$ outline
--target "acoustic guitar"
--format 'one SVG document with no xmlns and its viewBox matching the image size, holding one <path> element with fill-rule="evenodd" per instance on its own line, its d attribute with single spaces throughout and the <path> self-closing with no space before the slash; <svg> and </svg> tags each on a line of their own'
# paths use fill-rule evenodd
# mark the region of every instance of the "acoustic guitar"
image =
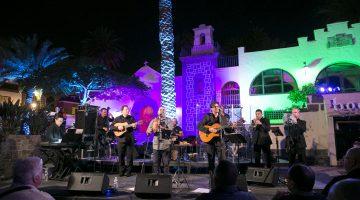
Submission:
<svg viewBox="0 0 360 200">
<path fill-rule="evenodd" d="M 114 126 L 120 128 L 118 127 L 122 127 L 124 128 L 120 131 L 121 130 L 115 131 L 114 130 L 114 135 L 117 137 L 119 137 L 123 135 L 127 130 L 129 128 L 133 126 L 138 124 L 142 124 L 142 120 L 139 121 L 134 123 L 128 124 L 127 122 L 119 123 L 115 123 Z"/>
<path fill-rule="evenodd" d="M 219 124 L 220 123 L 216 123 L 210 126 L 208 125 L 205 125 L 205 128 L 209 129 L 212 128 L 216 129 L 218 131 L 213 133 L 208 133 L 200 131 L 199 132 L 200 139 L 201 141 L 206 143 L 210 142 L 213 138 L 220 137 L 220 135 L 219 131 L 223 129 L 224 127 Z"/>
</svg>

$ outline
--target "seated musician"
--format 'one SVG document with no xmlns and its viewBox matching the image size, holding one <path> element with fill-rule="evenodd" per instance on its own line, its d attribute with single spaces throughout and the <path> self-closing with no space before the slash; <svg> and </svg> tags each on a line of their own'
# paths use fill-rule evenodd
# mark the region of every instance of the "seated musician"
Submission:
<svg viewBox="0 0 360 200">
<path fill-rule="evenodd" d="M 172 121 L 173 127 L 174 127 L 172 131 L 171 136 L 172 141 L 176 144 L 179 144 L 180 140 L 183 136 L 183 132 L 180 126 L 178 126 L 178 122 L 176 118 L 173 118 Z"/>
<path fill-rule="evenodd" d="M 46 132 L 45 132 L 48 139 L 49 143 L 60 143 L 65 132 L 65 129 L 61 126 L 63 123 L 63 117 L 64 116 L 56 114 L 58 115 L 55 115 L 54 121 L 48 128 L 47 126 Z"/>
</svg>

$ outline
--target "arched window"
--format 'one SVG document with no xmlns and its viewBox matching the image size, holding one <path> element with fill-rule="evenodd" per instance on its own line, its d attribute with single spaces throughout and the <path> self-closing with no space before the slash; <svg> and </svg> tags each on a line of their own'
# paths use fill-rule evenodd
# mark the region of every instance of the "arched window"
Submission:
<svg viewBox="0 0 360 200">
<path fill-rule="evenodd" d="M 258 75 L 255 78 L 251 84 L 250 89 L 250 95 L 255 95 L 274 94 L 287 93 L 292 90 L 297 88 L 297 84 L 295 80 L 291 75 L 291 74 L 281 69 L 270 69 L 262 72 Z"/>
<path fill-rule="evenodd" d="M 204 45 L 205 43 L 205 35 L 206 34 L 202 33 L 200 35 L 200 45 Z"/>
<path fill-rule="evenodd" d="M 324 91 L 329 92 L 343 92 L 341 93 L 350 92 L 355 92 L 360 91 L 360 67 L 356 65 L 348 63 L 337 63 L 339 64 L 334 64 L 327 67 L 322 70 L 319 74 L 316 80 L 315 84 L 318 89 L 323 88 Z"/>
<path fill-rule="evenodd" d="M 240 90 L 239 86 L 236 82 L 232 81 L 229 82 L 228 82 L 222 87 L 221 96 L 221 104 L 225 106 L 236 105 L 240 105 Z"/>
</svg>

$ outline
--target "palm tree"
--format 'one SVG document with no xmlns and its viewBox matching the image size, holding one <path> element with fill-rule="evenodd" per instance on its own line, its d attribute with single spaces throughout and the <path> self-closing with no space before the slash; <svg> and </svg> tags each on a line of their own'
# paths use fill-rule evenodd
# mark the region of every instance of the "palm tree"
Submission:
<svg viewBox="0 0 360 200">
<path fill-rule="evenodd" d="M 174 39 L 172 19 L 172 0 L 159 0 L 159 11 L 160 15 L 159 20 L 159 27 L 160 29 L 159 34 L 159 38 L 161 46 L 161 64 L 162 88 L 161 90 L 162 104 L 166 109 L 167 115 L 172 118 L 176 117 L 175 87 L 175 74 L 174 51 Z"/>
<path fill-rule="evenodd" d="M 344 20 L 349 21 L 352 23 L 356 23 L 360 21 L 360 1 L 356 0 L 327 0 L 325 3 L 324 2 L 317 13 L 325 17 L 326 22 L 329 23 L 337 21 L 342 21 Z"/>
<path fill-rule="evenodd" d="M 61 61 L 66 60 L 69 56 L 65 49 L 66 48 L 56 48 L 52 47 L 52 43 L 47 40 L 43 42 L 39 41 L 36 35 L 32 35 L 25 38 L 15 38 L 11 39 L 7 45 L 2 46 L 1 51 L 3 58 L 2 63 L 5 69 L 0 72 L 0 79 L 9 79 L 18 81 L 22 85 L 24 89 L 27 94 L 26 103 L 30 103 L 32 101 L 33 93 L 33 88 L 37 85 L 33 85 L 29 82 L 25 80 L 36 74 L 40 71 L 48 67 L 52 66 Z"/>
<path fill-rule="evenodd" d="M 110 29 L 102 27 L 90 32 L 90 37 L 82 41 L 82 52 L 83 56 L 89 57 L 94 59 L 94 64 L 107 66 L 110 70 L 118 69 L 120 68 L 124 59 L 124 55 L 121 49 L 120 38 Z"/>
</svg>

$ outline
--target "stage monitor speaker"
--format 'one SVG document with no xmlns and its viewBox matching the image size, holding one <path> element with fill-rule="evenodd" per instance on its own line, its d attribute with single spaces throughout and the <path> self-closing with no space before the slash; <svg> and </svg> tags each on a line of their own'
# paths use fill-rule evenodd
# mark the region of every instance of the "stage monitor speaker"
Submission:
<svg viewBox="0 0 360 200">
<path fill-rule="evenodd" d="M 279 174 L 278 169 L 273 167 L 274 168 L 265 168 L 249 167 L 247 171 L 246 176 L 247 182 L 252 182 L 257 183 L 268 184 L 274 186 L 276 186 L 278 182 Z"/>
<path fill-rule="evenodd" d="M 135 193 L 136 196 L 140 198 L 171 198 L 172 182 L 171 175 L 166 175 L 146 174 L 138 174 L 136 178 Z"/>
<path fill-rule="evenodd" d="M 75 128 L 78 129 L 83 129 L 83 133 L 86 134 L 95 134 L 95 128 L 97 116 L 97 110 L 95 109 L 80 109 L 80 106 L 79 109 L 76 110 L 75 121 Z"/>
<path fill-rule="evenodd" d="M 67 188 L 69 191 L 78 192 L 99 193 L 103 193 L 105 189 L 109 188 L 109 180 L 108 176 L 104 173 L 84 173 L 74 172 L 73 174 L 72 172 L 68 182 Z"/>
</svg>

